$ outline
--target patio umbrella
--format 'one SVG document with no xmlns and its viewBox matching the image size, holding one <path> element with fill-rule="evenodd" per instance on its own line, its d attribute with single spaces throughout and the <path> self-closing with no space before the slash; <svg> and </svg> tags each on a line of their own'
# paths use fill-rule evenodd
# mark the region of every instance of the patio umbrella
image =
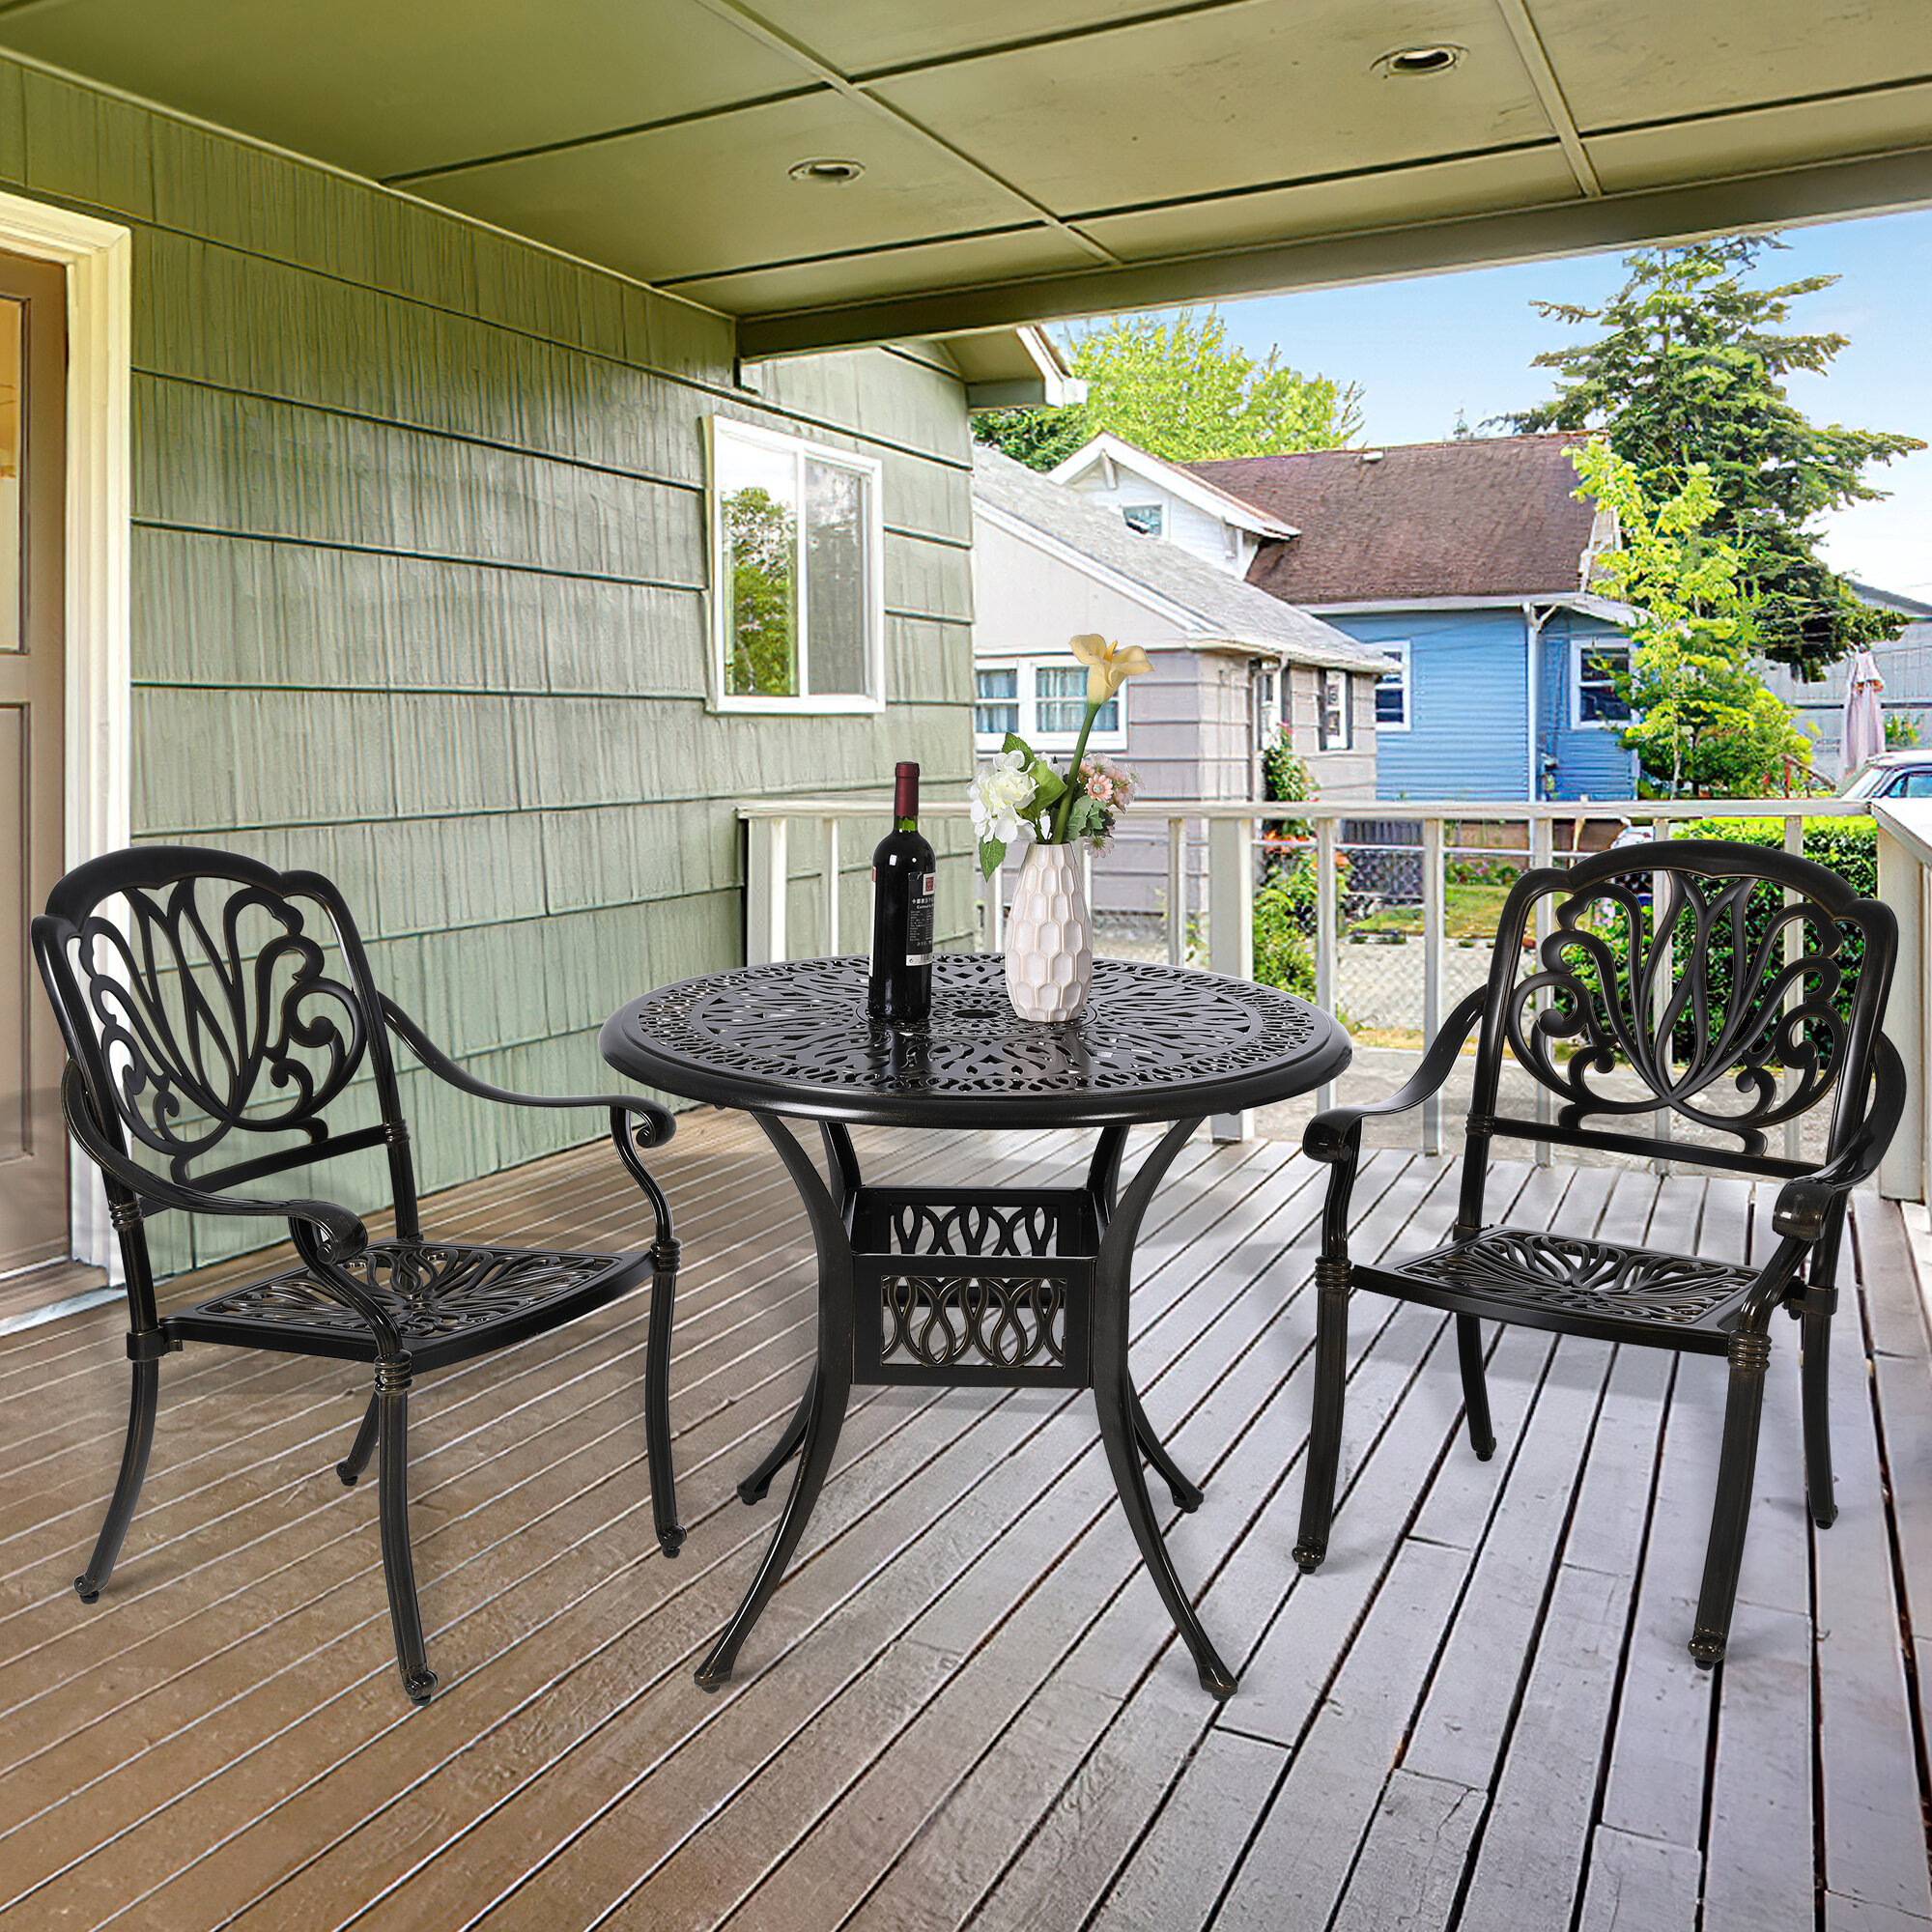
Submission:
<svg viewBox="0 0 1932 1932">
<path fill-rule="evenodd" d="M 1848 777 L 1868 759 L 1884 750 L 1885 738 L 1879 694 L 1885 687 L 1872 653 L 1865 651 L 1858 653 L 1852 663 L 1844 712 L 1841 746 L 1843 773 Z"/>
</svg>

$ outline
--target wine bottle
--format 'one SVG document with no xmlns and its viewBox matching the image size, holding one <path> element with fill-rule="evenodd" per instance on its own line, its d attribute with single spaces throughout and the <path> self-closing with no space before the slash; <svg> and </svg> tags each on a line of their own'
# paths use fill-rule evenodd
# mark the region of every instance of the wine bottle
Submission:
<svg viewBox="0 0 1932 1932">
<path fill-rule="evenodd" d="M 871 869 L 875 903 L 867 1009 L 871 1017 L 897 1027 L 923 1023 L 930 1012 L 936 875 L 933 849 L 917 829 L 919 764 L 901 761 L 895 768 L 894 828 L 876 847 Z"/>
</svg>

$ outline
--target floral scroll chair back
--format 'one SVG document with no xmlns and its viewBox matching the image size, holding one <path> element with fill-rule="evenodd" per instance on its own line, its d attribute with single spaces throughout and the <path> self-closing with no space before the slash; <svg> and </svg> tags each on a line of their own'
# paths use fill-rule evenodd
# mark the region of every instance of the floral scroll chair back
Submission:
<svg viewBox="0 0 1932 1932">
<path fill-rule="evenodd" d="M 1490 982 L 1460 1004 L 1408 1083 L 1382 1104 L 1322 1112 L 1305 1129 L 1304 1151 L 1332 1168 L 1318 1273 L 1318 1338 L 1314 1411 L 1295 1563 L 1311 1573 L 1328 1550 L 1342 1429 L 1349 1293 L 1363 1288 L 1454 1312 L 1470 1443 L 1483 1460 L 1493 1452 L 1479 1324 L 1484 1319 L 1728 1358 L 1728 1393 L 1712 1527 L 1690 1651 L 1707 1667 L 1724 1655 L 1743 1550 L 1774 1314 L 1781 1307 L 1800 1318 L 1805 1477 L 1809 1513 L 1822 1528 L 1834 1520 L 1827 1408 L 1828 1344 L 1850 1189 L 1874 1173 L 1904 1105 L 1904 1066 L 1881 1030 L 1897 940 L 1892 914 L 1824 867 L 1797 857 L 1725 841 L 1672 841 L 1612 850 L 1568 868 L 1526 872 L 1512 891 L 1499 924 Z M 1771 1220 L 1776 1240 L 1759 1265 L 1674 1254 L 1610 1240 L 1489 1224 L 1484 1184 L 1493 1143 L 1507 1137 L 1680 1160 L 1783 1181 Z M 1350 1259 L 1349 1206 L 1365 1117 L 1404 1113 L 1442 1087 L 1472 1031 L 1479 1038 L 1457 1219 L 1451 1242 L 1435 1251 L 1367 1264 Z M 1774 1128 L 1826 1109 L 1830 1119 L 1822 1163 L 1772 1153 Z M 1507 1112 L 1525 1085 L 1548 1091 L 1548 1106 Z M 1678 1130 L 1666 1141 L 1655 1124 L 1667 1112 Z"/>
<path fill-rule="evenodd" d="M 668 1353 L 678 1250 L 664 1196 L 637 1151 L 670 1137 L 672 1117 L 644 1098 L 534 1098 L 496 1090 L 458 1067 L 375 984 L 355 923 L 335 887 L 316 873 L 283 872 L 221 851 L 151 846 L 84 864 L 58 884 L 33 928 L 35 955 L 71 1056 L 62 1094 L 71 1134 L 101 1170 L 126 1271 L 133 1386 L 124 1457 L 107 1517 L 76 1592 L 91 1604 L 107 1584 L 140 1494 L 156 1418 L 159 1358 L 192 1340 L 337 1358 L 372 1366 L 374 1393 L 338 1473 L 351 1486 L 378 1453 L 381 1546 L 398 1663 L 408 1696 L 421 1704 L 432 1694 L 407 1523 L 407 1407 L 412 1374 L 446 1367 L 546 1330 L 652 1279 L 643 1403 L 656 1534 L 667 1555 L 679 1549 L 668 1420 Z M 579 1253 L 427 1238 L 420 1229 L 410 1142 L 388 1038 L 392 1032 L 439 1078 L 484 1100 L 607 1111 L 613 1146 L 653 1213 L 656 1236 L 647 1253 Z M 143 1223 L 168 1210 L 286 1221 L 298 1262 L 162 1317 Z M 345 1157 L 368 1170 L 336 1181 L 384 1179 L 395 1236 L 372 1241 L 356 1212 L 325 1198 L 268 1199 L 235 1191 Z"/>
</svg>

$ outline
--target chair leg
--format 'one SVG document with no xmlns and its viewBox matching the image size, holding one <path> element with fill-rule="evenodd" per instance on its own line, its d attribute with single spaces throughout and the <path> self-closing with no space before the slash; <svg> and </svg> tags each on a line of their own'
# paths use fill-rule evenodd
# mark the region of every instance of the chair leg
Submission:
<svg viewBox="0 0 1932 1932">
<path fill-rule="evenodd" d="M 1801 1321 L 1801 1376 L 1806 1498 L 1812 1520 L 1820 1528 L 1831 1527 L 1837 1514 L 1834 1490 L 1829 1420 L 1830 1315 L 1805 1314 Z"/>
<path fill-rule="evenodd" d="M 1458 1352 L 1467 1424 L 1472 1448 L 1478 1459 L 1486 1462 L 1493 1456 L 1495 1443 L 1489 1404 L 1479 1318 L 1460 1313 L 1456 1318 Z"/>
<path fill-rule="evenodd" d="M 336 1465 L 339 1478 L 346 1488 L 355 1486 L 366 1468 L 377 1444 L 380 1414 L 380 1397 L 372 1395 L 347 1457 Z"/>
<path fill-rule="evenodd" d="M 1200 1508 L 1205 1498 L 1203 1490 L 1185 1477 L 1147 1418 L 1137 1390 L 1128 1383 L 1128 1402 L 1134 1437 L 1141 1453 L 1168 1486 L 1175 1507 L 1183 1513 L 1192 1513 Z"/>
<path fill-rule="evenodd" d="M 1711 1534 L 1690 1651 L 1699 1667 L 1711 1668 L 1725 1653 L 1739 1577 L 1750 1501 L 1770 1342 L 1763 1334 L 1740 1333 L 1732 1335 L 1728 1354 L 1730 1373 L 1718 1485 Z"/>
<path fill-rule="evenodd" d="M 1311 1574 L 1325 1557 L 1331 1526 L 1338 1471 L 1346 1382 L 1349 1264 L 1326 1256 L 1316 1264 L 1318 1307 L 1313 1410 L 1308 1445 L 1299 1530 L 1293 1557 L 1300 1573 Z"/>
<path fill-rule="evenodd" d="M 401 1362 L 377 1364 L 375 1404 L 379 1418 L 379 1516 L 384 1577 L 398 1663 L 406 1692 L 413 1704 L 427 1704 L 438 1682 L 428 1665 L 409 1535 L 407 1501 L 407 1416 L 411 1378 L 407 1356 Z"/>
<path fill-rule="evenodd" d="M 158 1399 L 158 1363 L 151 1360 L 133 1363 L 129 1410 L 122 1463 L 108 1511 L 87 1569 L 75 1578 L 73 1587 L 83 1603 L 95 1603 L 110 1577 L 137 1504 L 151 1451 Z"/>
<path fill-rule="evenodd" d="M 777 1473 L 800 1450 L 817 1397 L 817 1370 L 815 1365 L 801 1402 L 773 1447 L 751 1473 L 736 1486 L 740 1501 L 749 1506 L 763 1501 Z"/>
<path fill-rule="evenodd" d="M 663 1554 L 674 1558 L 681 1548 L 687 1535 L 677 1519 L 669 1417 L 669 1363 L 675 1286 L 680 1250 L 678 1241 L 667 1237 L 659 1240 L 652 1249 L 654 1270 L 647 1337 L 645 1400 L 647 1457 L 651 1483 L 654 1527 Z"/>
</svg>

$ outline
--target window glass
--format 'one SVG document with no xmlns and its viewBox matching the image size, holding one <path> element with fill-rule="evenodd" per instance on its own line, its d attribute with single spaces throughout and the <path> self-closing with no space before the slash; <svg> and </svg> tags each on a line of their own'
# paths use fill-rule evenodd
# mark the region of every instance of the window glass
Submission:
<svg viewBox="0 0 1932 1932">
<path fill-rule="evenodd" d="M 975 729 L 977 734 L 1004 739 L 1007 733 L 1019 733 L 1018 673 L 1015 668 L 978 668 L 976 675 Z"/>
<path fill-rule="evenodd" d="M 863 695 L 867 688 L 866 559 L 863 516 L 864 475 L 850 469 L 810 459 L 806 463 L 806 578 L 808 597 L 808 635 L 810 639 L 810 689 L 815 693 Z"/>
<path fill-rule="evenodd" d="M 1629 670 L 1629 647 L 1578 644 L 1577 721 L 1579 724 L 1627 723 L 1631 716 L 1630 707 L 1616 690 L 1615 678 Z"/>
<path fill-rule="evenodd" d="M 878 643 L 883 622 L 876 576 L 876 465 L 719 417 L 714 420 L 714 498 L 718 550 L 717 624 L 718 688 L 724 699 L 828 699 L 835 710 L 878 700 Z"/>
<path fill-rule="evenodd" d="M 1892 786 L 1889 795 L 1912 798 L 1923 798 L 1932 797 L 1932 771 L 1915 770 L 1909 772 Z"/>
<path fill-rule="evenodd" d="M 1085 715 L 1088 672 L 1084 667 L 1077 665 L 1068 668 L 1037 666 L 1035 673 L 1036 729 L 1040 735 L 1060 734 L 1077 736 Z M 1094 721 L 1092 735 L 1098 738 L 1119 730 L 1119 700 L 1118 694 L 1100 707 Z"/>
<path fill-rule="evenodd" d="M 797 512 L 796 465 L 790 453 L 721 436 L 718 442 L 717 480 L 728 569 L 725 676 L 725 690 L 734 695 L 791 696 L 799 691 L 796 611 Z"/>
<path fill-rule="evenodd" d="M 1409 644 L 1403 642 L 1374 642 L 1367 647 L 1378 654 L 1396 660 L 1399 669 L 1378 676 L 1376 694 L 1376 719 L 1378 729 L 1406 730 L 1410 724 L 1409 675 Z"/>
<path fill-rule="evenodd" d="M 1271 669 L 1257 672 L 1254 686 L 1257 748 L 1266 752 L 1277 742 L 1279 735 L 1279 720 L 1277 714 L 1277 673 Z"/>
<path fill-rule="evenodd" d="M 1157 537 L 1162 536 L 1164 523 L 1163 506 L 1159 504 L 1122 506 L 1121 514 L 1129 527 L 1141 534 Z"/>
</svg>

